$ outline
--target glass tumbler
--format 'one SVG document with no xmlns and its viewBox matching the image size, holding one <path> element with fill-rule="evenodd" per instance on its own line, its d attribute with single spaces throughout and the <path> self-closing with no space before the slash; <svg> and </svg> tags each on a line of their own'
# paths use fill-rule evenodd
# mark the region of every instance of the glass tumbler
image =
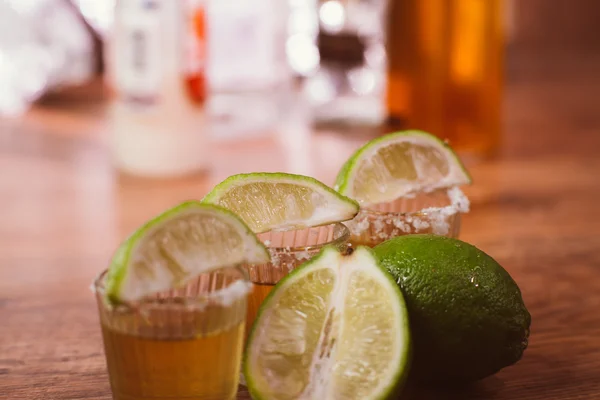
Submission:
<svg viewBox="0 0 600 400">
<path fill-rule="evenodd" d="M 364 246 L 373 247 L 385 241 L 397 236 L 420 233 L 429 233 L 456 238 L 459 234 L 460 228 L 461 214 L 469 211 L 469 200 L 457 186 L 449 189 L 439 190 L 427 193 L 423 192 L 399 198 L 391 202 L 362 206 L 357 216 L 352 220 L 345 223 L 350 231 L 350 241 L 352 246 Z"/>
<path fill-rule="evenodd" d="M 341 251 L 347 251 L 350 235 L 348 228 L 340 222 L 328 225 L 287 231 L 272 231 L 257 235 L 267 247 L 271 254 L 271 263 L 244 266 L 248 273 L 252 284 L 252 292 L 248 299 L 247 325 L 249 331 L 256 318 L 260 305 L 278 282 L 290 272 L 314 256 L 324 247 L 330 245 L 335 247 Z"/>
<path fill-rule="evenodd" d="M 97 278 L 94 284 L 102 331 L 109 377 L 114 400 L 217 400 L 234 399 L 237 392 L 244 335 L 247 301 L 250 286 L 246 271 L 239 267 L 229 267 L 200 275 L 184 287 L 153 295 L 134 304 L 113 306 L 105 300 L 106 270 Z"/>
</svg>

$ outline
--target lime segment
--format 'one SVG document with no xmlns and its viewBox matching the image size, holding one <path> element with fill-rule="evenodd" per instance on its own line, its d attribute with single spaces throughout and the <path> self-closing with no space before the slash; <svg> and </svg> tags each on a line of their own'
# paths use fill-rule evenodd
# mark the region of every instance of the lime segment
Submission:
<svg viewBox="0 0 600 400">
<path fill-rule="evenodd" d="M 412 130 L 394 133 L 372 140 L 355 152 L 342 168 L 337 178 L 335 188 L 342 194 L 353 198 L 364 204 L 389 202 L 412 192 L 425 191 L 471 183 L 471 178 L 457 156 L 447 144 L 434 136 L 424 132 Z"/>
<path fill-rule="evenodd" d="M 244 371 L 249 389 L 255 399 L 283 400 L 292 399 L 386 399 L 396 394 L 408 370 L 410 339 L 406 309 L 402 294 L 392 279 L 379 265 L 368 249 L 360 247 L 350 256 L 343 256 L 332 248 L 326 248 L 316 257 L 280 281 L 263 304 L 248 341 L 244 366 Z"/>
<path fill-rule="evenodd" d="M 245 262 L 254 263 L 268 262 L 270 257 L 264 246 L 245 224 L 234 214 L 223 208 L 194 201 L 190 201 L 173 208 L 151 220 L 141 227 L 120 246 L 114 256 L 109 269 L 106 292 L 109 299 L 116 303 L 136 301 L 150 294 L 178 287 L 199 274 L 218 268 Z"/>
<path fill-rule="evenodd" d="M 204 203 L 217 204 L 231 210 L 242 218 L 254 232 L 260 233 L 272 230 L 280 230 L 293 229 L 322 225 L 352 219 L 358 212 L 359 207 L 356 202 L 342 195 L 315 179 L 306 176 L 281 173 L 252 173 L 232 176 L 219 184 L 203 199 Z"/>
</svg>

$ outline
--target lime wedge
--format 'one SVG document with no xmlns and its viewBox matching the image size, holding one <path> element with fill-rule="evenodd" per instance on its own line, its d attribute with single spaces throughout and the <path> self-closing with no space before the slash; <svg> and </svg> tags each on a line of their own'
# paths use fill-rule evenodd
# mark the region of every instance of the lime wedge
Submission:
<svg viewBox="0 0 600 400">
<path fill-rule="evenodd" d="M 335 188 L 342 194 L 353 198 L 364 204 L 372 204 L 392 201 L 411 192 L 424 191 L 431 191 L 436 189 L 471 183 L 471 178 L 464 166 L 449 145 L 432 135 L 421 131 L 409 130 L 394 133 L 372 140 L 355 152 L 342 168 L 337 178 Z"/>
<path fill-rule="evenodd" d="M 179 205 L 150 220 L 131 235 L 117 250 L 110 265 L 106 286 L 106 293 L 109 300 L 115 303 L 131 302 L 152 294 L 180 286 L 195 276 L 211 270 L 240 263 L 264 263 L 269 261 L 270 255 L 264 246 L 245 224 L 233 213 L 220 207 L 201 203 L 197 201 L 190 201 Z"/>
<path fill-rule="evenodd" d="M 248 387 L 254 399 L 275 400 L 301 399 L 310 400 L 334 399 L 363 400 L 392 398 L 400 388 L 408 371 L 410 343 L 408 316 L 402 294 L 389 274 L 382 269 L 370 251 L 364 247 L 360 247 L 350 256 L 343 256 L 332 248 L 326 248 L 317 256 L 279 282 L 264 302 L 249 337 L 243 367 Z"/>
<path fill-rule="evenodd" d="M 359 207 L 356 202 L 338 193 L 318 180 L 306 176 L 283 173 L 251 173 L 231 176 L 216 186 L 202 201 L 206 203 L 217 204 L 231 210 L 240 216 L 253 231 L 258 233 L 274 230 L 283 230 L 317 226 L 351 219 L 358 213 Z"/>
</svg>

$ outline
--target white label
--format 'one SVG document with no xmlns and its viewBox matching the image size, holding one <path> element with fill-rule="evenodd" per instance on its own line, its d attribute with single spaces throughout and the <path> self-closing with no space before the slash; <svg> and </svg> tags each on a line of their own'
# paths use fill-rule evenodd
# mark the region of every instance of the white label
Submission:
<svg viewBox="0 0 600 400">
<path fill-rule="evenodd" d="M 153 103 L 159 97 L 163 75 L 163 66 L 161 56 L 162 41 L 161 32 L 161 3 L 156 0 L 127 0 L 121 10 L 116 40 L 115 75 L 117 85 L 122 95 L 126 100 L 143 103 Z"/>
</svg>

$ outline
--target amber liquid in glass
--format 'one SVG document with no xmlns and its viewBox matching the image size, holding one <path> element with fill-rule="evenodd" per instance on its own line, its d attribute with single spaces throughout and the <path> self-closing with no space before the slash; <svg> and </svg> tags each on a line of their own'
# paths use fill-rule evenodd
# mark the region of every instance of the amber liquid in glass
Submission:
<svg viewBox="0 0 600 400">
<path fill-rule="evenodd" d="M 107 362 L 113 394 L 115 400 L 227 400 L 235 398 L 238 384 L 242 342 L 244 335 L 244 326 L 241 321 L 239 324 L 201 336 L 177 339 L 160 339 L 123 333 L 102 325 Z"/>
<path fill-rule="evenodd" d="M 246 321 L 246 326 L 248 327 L 246 336 L 250 333 L 252 326 L 258 315 L 259 308 L 263 302 L 272 290 L 276 284 L 269 284 L 253 283 L 253 288 L 251 293 L 248 298 L 248 305 Z"/>
<path fill-rule="evenodd" d="M 502 14 L 502 0 L 390 0 L 387 41 L 388 51 L 388 71 L 387 110 L 391 123 L 400 123 L 403 127 L 426 130 L 446 140 L 457 150 L 477 156 L 491 155 L 497 148 L 500 138 L 501 96 L 503 57 Z"/>
</svg>

